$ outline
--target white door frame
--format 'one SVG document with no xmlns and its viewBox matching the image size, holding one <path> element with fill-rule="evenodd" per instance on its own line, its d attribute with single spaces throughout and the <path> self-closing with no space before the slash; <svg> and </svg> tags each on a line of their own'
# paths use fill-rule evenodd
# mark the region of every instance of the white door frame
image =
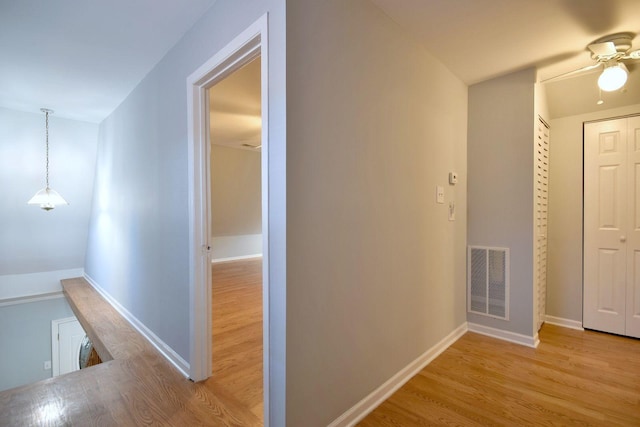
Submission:
<svg viewBox="0 0 640 427">
<path fill-rule="evenodd" d="M 253 59 L 261 56 L 261 94 L 262 140 L 261 156 L 262 230 L 263 269 L 262 273 L 263 293 L 263 354 L 264 414 L 265 426 L 268 426 L 269 390 L 269 266 L 268 239 L 269 221 L 268 198 L 269 154 L 268 131 L 268 60 L 267 15 L 265 14 L 190 75 L 187 80 L 188 133 L 189 204 L 190 312 L 190 356 L 189 377 L 195 381 L 205 380 L 212 373 L 211 276 L 211 246 L 209 229 L 210 195 L 208 107 L 207 89 Z"/>
</svg>

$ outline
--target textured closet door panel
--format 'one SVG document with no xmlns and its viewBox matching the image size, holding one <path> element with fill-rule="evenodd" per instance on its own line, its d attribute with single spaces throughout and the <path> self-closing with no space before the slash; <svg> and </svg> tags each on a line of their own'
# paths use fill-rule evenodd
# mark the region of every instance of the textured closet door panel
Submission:
<svg viewBox="0 0 640 427">
<path fill-rule="evenodd" d="M 583 327 L 620 334 L 625 334 L 625 325 L 627 268 L 626 233 L 628 220 L 627 195 L 628 188 L 627 163 L 627 124 L 625 119 L 585 124 L 584 159 L 584 292 Z"/>
<path fill-rule="evenodd" d="M 534 257 L 536 265 L 534 271 L 534 276 L 537 297 L 536 322 L 537 330 L 539 330 L 544 322 L 546 311 L 546 286 L 547 264 L 547 228 L 549 161 L 549 127 L 539 118 L 536 138 L 535 151 L 535 174 L 534 178 L 535 190 L 535 238 Z"/>
<path fill-rule="evenodd" d="M 625 335 L 640 338 L 640 116 L 627 118 L 628 160 L 629 173 L 627 181 L 628 190 L 627 194 L 629 225 L 627 233 L 627 276 L 626 299 L 626 320 Z"/>
</svg>

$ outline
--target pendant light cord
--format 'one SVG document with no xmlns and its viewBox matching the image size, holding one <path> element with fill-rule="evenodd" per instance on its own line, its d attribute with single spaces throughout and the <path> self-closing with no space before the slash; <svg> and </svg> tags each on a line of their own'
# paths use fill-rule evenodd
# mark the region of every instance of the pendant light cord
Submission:
<svg viewBox="0 0 640 427">
<path fill-rule="evenodd" d="M 46 139 L 45 137 L 46 143 L 46 187 L 48 190 L 49 186 L 49 111 L 45 111 L 45 131 Z"/>
<path fill-rule="evenodd" d="M 43 210 L 48 211 L 54 209 L 56 205 L 68 205 L 68 202 L 58 193 L 49 187 L 49 161 L 50 163 L 49 154 L 49 115 L 54 111 L 45 108 L 41 108 L 41 112 L 45 113 L 45 155 L 46 159 L 45 168 L 46 173 L 45 175 L 46 187 L 37 192 L 27 203 L 30 205 L 39 205 Z"/>
</svg>

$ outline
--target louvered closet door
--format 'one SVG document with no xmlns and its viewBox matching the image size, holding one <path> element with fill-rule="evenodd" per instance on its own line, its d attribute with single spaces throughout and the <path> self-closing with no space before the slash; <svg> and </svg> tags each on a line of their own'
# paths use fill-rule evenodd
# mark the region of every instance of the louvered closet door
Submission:
<svg viewBox="0 0 640 427">
<path fill-rule="evenodd" d="M 547 265 L 547 230 L 548 196 L 549 160 L 549 128 L 540 118 L 538 122 L 535 152 L 535 214 L 536 220 L 535 259 L 536 265 L 535 272 L 535 276 L 537 291 L 537 327 L 538 331 L 544 322 L 546 310 L 546 287 Z"/>
</svg>

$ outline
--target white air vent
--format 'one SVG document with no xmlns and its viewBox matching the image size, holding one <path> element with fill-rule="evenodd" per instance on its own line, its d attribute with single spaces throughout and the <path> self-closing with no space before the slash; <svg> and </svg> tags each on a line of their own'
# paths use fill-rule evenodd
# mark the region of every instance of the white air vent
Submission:
<svg viewBox="0 0 640 427">
<path fill-rule="evenodd" d="M 468 311 L 475 313 L 508 320 L 509 316 L 508 302 L 509 298 L 509 248 L 497 248 L 469 246 L 468 251 Z"/>
</svg>

